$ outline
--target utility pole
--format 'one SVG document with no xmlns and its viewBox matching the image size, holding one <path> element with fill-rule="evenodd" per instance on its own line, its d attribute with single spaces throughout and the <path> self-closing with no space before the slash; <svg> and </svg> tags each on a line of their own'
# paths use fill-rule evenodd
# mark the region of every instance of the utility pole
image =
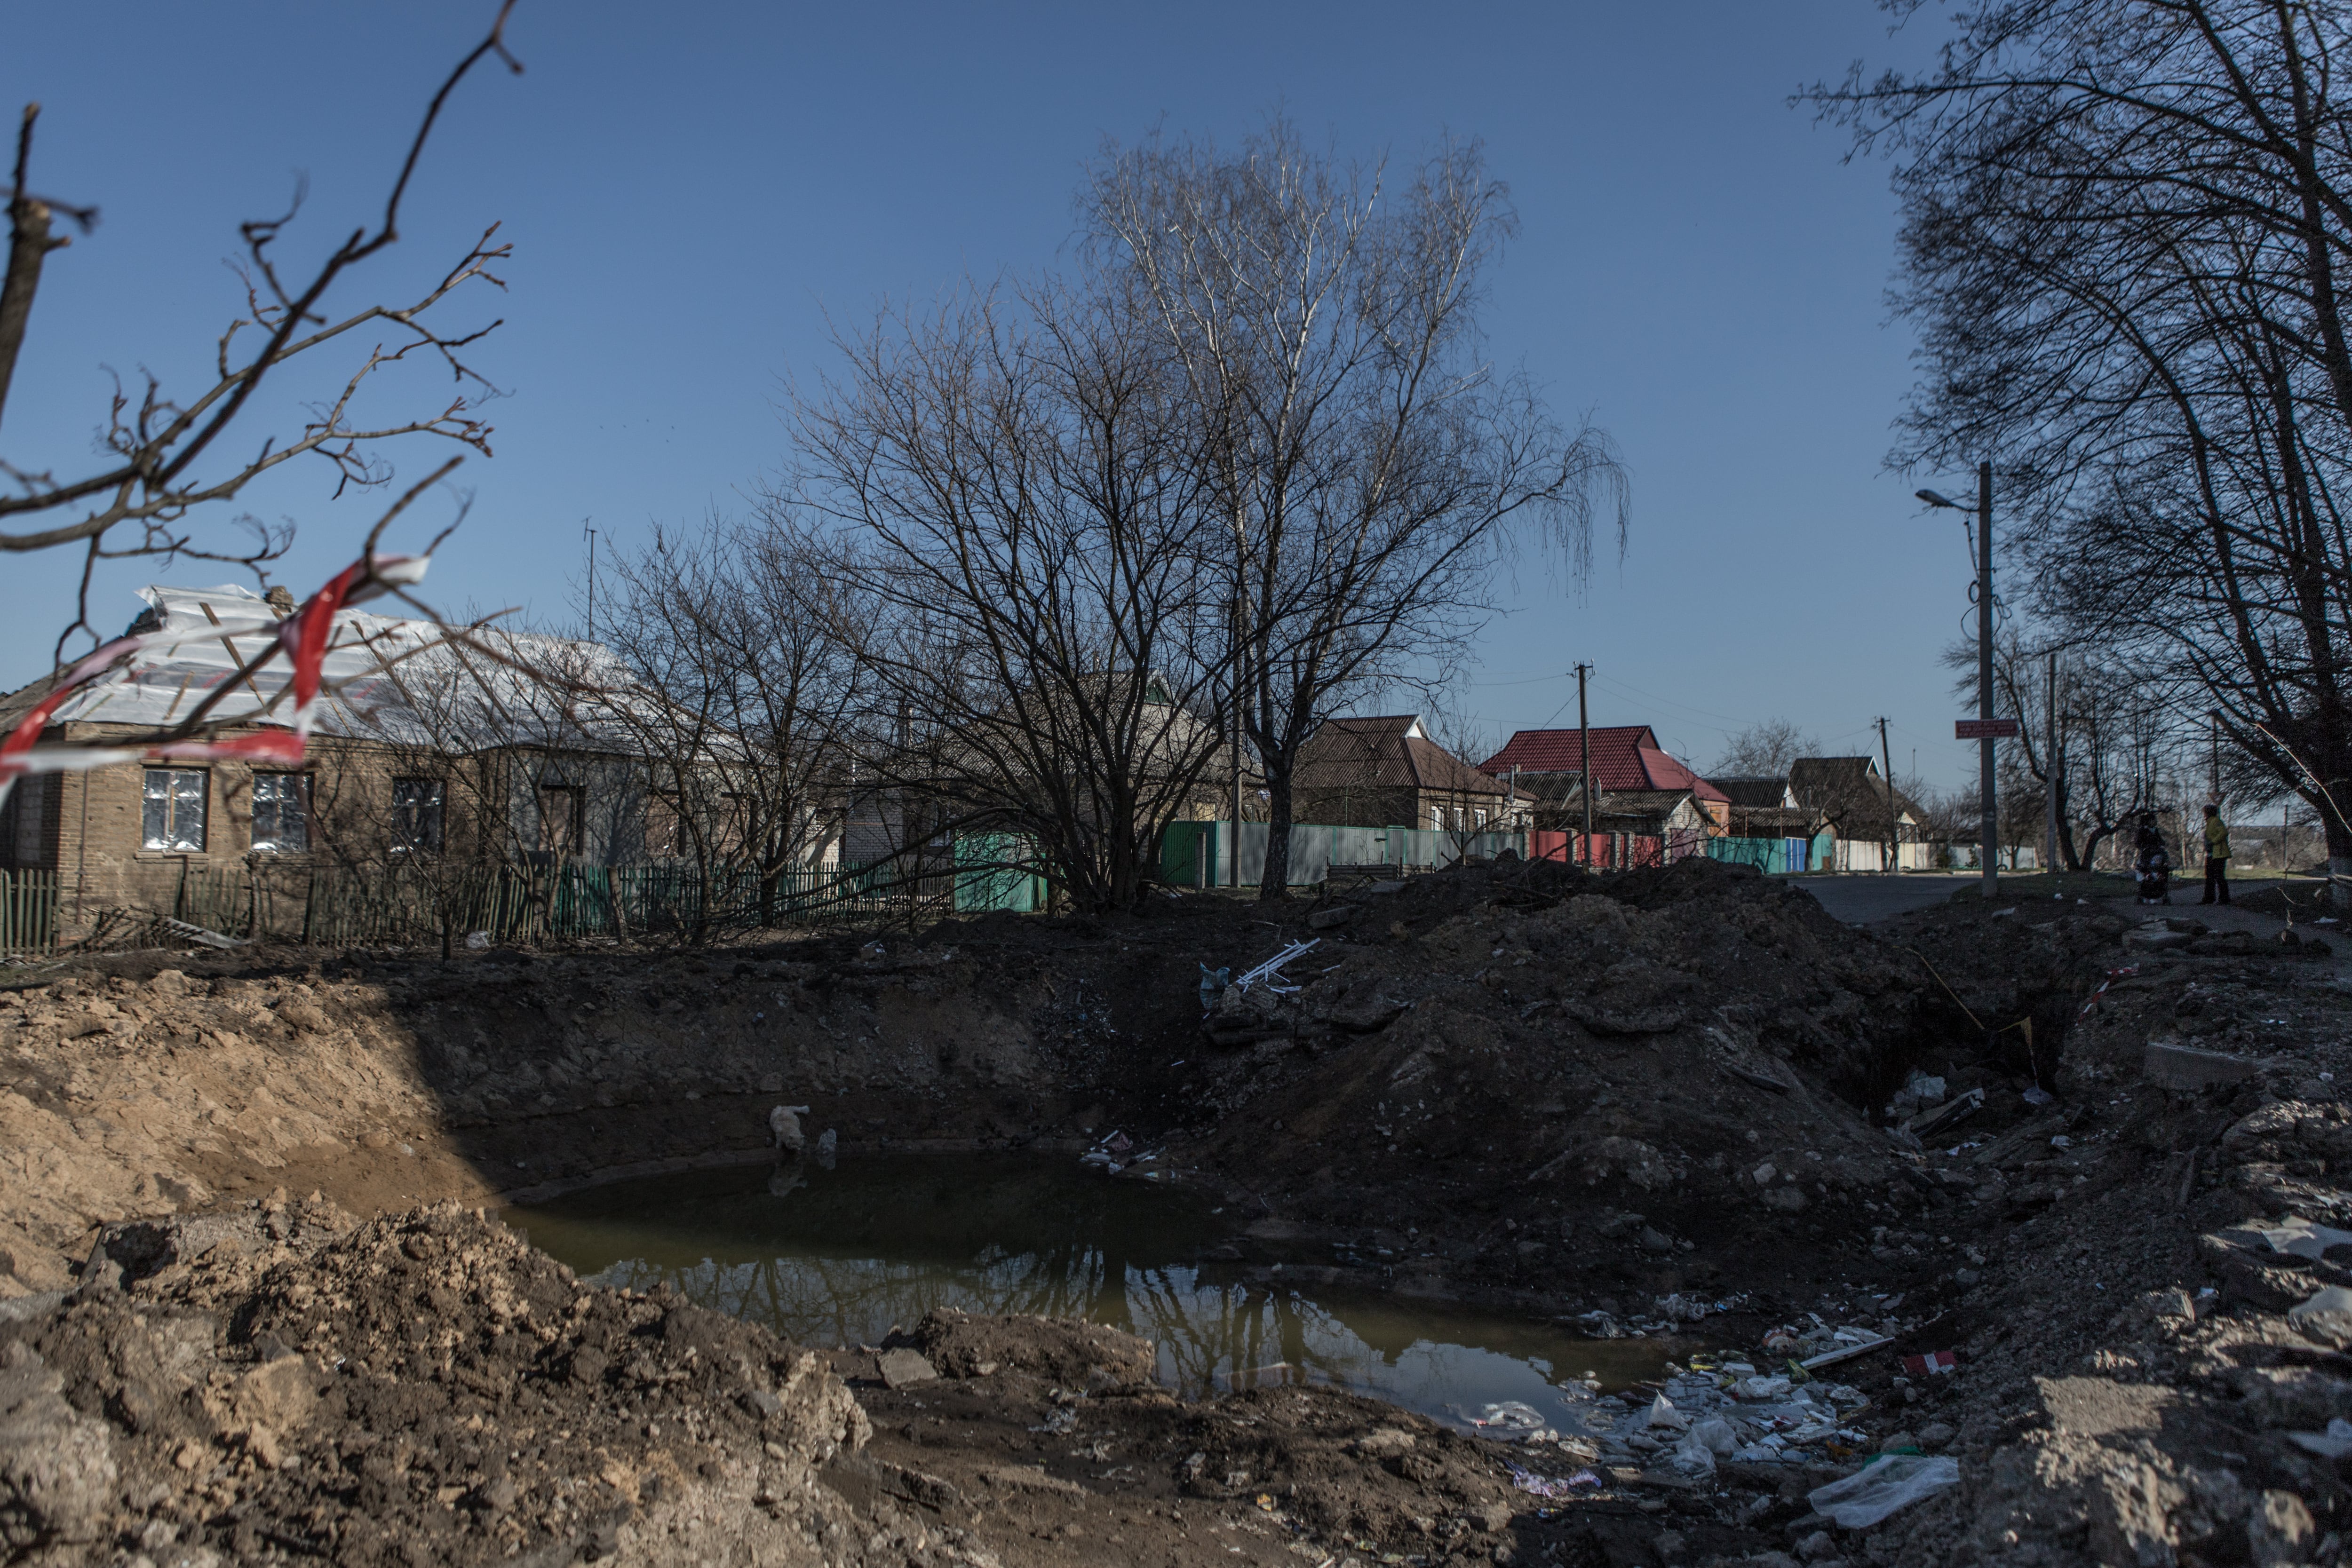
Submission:
<svg viewBox="0 0 2352 1568">
<path fill-rule="evenodd" d="M 2059 873 L 2059 830 L 2061 767 L 2058 751 L 2058 730 L 2057 649 L 2048 650 L 2045 674 L 2045 836 L 2044 870 L 2054 876 Z"/>
<path fill-rule="evenodd" d="M 1582 796 L 1582 832 L 1580 836 L 1578 858 L 1580 862 L 1589 864 L 1594 824 L 1593 788 L 1591 777 L 1589 722 L 1586 697 L 1586 681 L 1591 666 L 1580 662 L 1575 667 L 1578 682 L 1578 697 L 1580 745 L 1580 784 Z"/>
<path fill-rule="evenodd" d="M 587 639 L 593 643 L 595 636 L 594 608 L 595 604 L 595 543 L 597 530 L 587 525 L 588 520 L 583 518 L 583 529 L 588 541 L 587 598 Z"/>
<path fill-rule="evenodd" d="M 1989 730 L 1996 714 L 1993 662 L 1993 619 L 1992 465 L 1988 459 L 1979 464 L 1978 510 L 1979 573 L 1978 591 L 1979 717 Z M 1989 732 L 1980 738 L 1980 851 L 1982 898 L 1989 907 L 1998 892 L 1998 842 L 1996 740 Z"/>
<path fill-rule="evenodd" d="M 1976 527 L 1979 711 L 1975 731 L 1980 747 L 1980 822 L 1979 849 L 1982 896 L 1989 904 L 1998 892 L 1998 832 L 1993 638 L 1991 463 L 1986 460 L 1979 465 Z M 1967 510 L 1965 507 L 1929 489 L 1916 491 L 1917 497 L 1936 507 Z"/>
<path fill-rule="evenodd" d="M 1899 821 L 1895 803 L 1895 790 L 1892 777 L 1887 733 L 1888 718 L 1882 716 L 1874 721 L 1879 732 L 1882 745 L 1882 762 L 1888 815 L 1887 832 L 1888 853 L 1885 870 L 1899 872 Z"/>
</svg>

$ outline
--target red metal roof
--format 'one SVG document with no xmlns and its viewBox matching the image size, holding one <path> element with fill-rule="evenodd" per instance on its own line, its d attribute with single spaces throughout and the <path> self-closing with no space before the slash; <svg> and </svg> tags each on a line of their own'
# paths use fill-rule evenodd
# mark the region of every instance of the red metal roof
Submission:
<svg viewBox="0 0 2352 1568">
<path fill-rule="evenodd" d="M 1592 776 L 1600 790 L 1690 790 L 1701 800 L 1728 802 L 1728 797 L 1664 751 L 1650 727 L 1641 726 L 1597 727 L 1590 730 Z M 1481 771 L 1500 778 L 1515 766 L 1528 773 L 1578 772 L 1581 758 L 1580 731 L 1571 729 L 1518 730 L 1501 750 L 1479 765 Z"/>
</svg>

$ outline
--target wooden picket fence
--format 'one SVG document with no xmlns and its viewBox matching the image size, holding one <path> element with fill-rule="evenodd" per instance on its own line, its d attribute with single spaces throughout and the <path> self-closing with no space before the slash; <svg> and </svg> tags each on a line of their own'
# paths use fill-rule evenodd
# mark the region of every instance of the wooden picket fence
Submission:
<svg viewBox="0 0 2352 1568">
<path fill-rule="evenodd" d="M 56 951 L 59 925 L 59 880 L 58 873 L 34 870 L 0 870 L 0 956 L 40 956 Z"/>
<path fill-rule="evenodd" d="M 705 877 L 691 868 L 482 865 L 409 869 L 184 867 L 167 907 L 150 911 L 226 936 L 331 946 L 438 944 L 445 928 L 458 939 L 479 931 L 499 944 L 636 936 L 713 935 L 762 928 L 866 926 L 936 915 L 945 893 L 926 880 L 903 879 L 892 866 L 791 871 L 765 879 L 749 872 Z"/>
</svg>

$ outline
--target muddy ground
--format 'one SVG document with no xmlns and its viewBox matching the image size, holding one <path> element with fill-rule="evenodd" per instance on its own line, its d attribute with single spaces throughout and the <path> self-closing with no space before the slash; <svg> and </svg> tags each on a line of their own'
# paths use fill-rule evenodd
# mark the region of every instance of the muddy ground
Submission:
<svg viewBox="0 0 2352 1568">
<path fill-rule="evenodd" d="M 1507 865 L 1360 887 L 1274 910 L 1186 894 L 1116 921 L 989 916 L 930 928 L 696 952 L 115 954 L 17 977 L 0 1000 L 0 1541 L 55 1562 L 375 1561 L 1473 1562 L 2334 1563 L 2343 1492 L 2327 1423 L 2352 1417 L 2352 1312 L 2288 1313 L 2345 1278 L 2305 1221 L 2352 1227 L 2330 1163 L 2352 1158 L 2352 994 L 2328 934 L 2145 932 L 2129 904 L 1953 904 L 1857 932 L 1779 881 L 1706 862 L 1604 879 Z M 1117 1128 L 1118 1178 L 1200 1181 L 1240 1207 L 1232 1261 L 1271 1285 L 1299 1279 L 1477 1300 L 1607 1329 L 1652 1322 L 1772 1367 L 1767 1335 L 1822 1321 L 1882 1329 L 1893 1343 L 1836 1370 L 1870 1399 L 1842 1440 L 1776 1464 L 1727 1458 L 1709 1474 L 1467 1437 L 1331 1389 L 1272 1388 L 1193 1404 L 1150 1386 L 1133 1347 L 1047 1324 L 926 1324 L 900 1343 L 808 1360 L 754 1327 L 587 1287 L 461 1207 L 618 1173 L 762 1157 L 775 1103 L 801 1103 L 846 1147 L 1087 1147 Z M 1868 1530 L 1842 1530 L 1807 1499 L 1884 1444 L 1956 1458 L 1962 1479 Z M 1202 968 L 1242 971 L 1299 939 L 1296 993 L 1203 994 Z M 1603 1483 L 1547 1499 L 1514 1484 L 1512 1467 Z M 1974 1110 L 1913 1137 L 1895 1124 L 1981 1093 Z M 1956 1371 L 1905 1375 L 1899 1357 L 1943 1350 Z M 894 1348 L 947 1375 L 886 1379 Z M 254 1413 L 283 1384 L 299 1418 Z M 81 1453 L 78 1481 L 37 1456 Z"/>
</svg>

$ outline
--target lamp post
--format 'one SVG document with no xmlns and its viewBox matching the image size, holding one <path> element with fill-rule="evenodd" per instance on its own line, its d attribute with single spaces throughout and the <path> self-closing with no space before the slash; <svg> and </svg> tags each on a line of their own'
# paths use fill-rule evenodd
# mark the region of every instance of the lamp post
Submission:
<svg viewBox="0 0 2352 1568">
<path fill-rule="evenodd" d="M 1982 894 L 1988 904 L 1998 892 L 1996 740 L 1991 732 L 1994 717 L 1991 506 L 1991 466 L 1989 461 L 1979 463 L 1974 509 L 1977 515 L 1978 577 L 1976 587 L 1979 637 L 1980 786 L 1980 857 Z M 1923 488 L 1916 496 L 1932 507 L 1966 511 L 1968 506 Z"/>
</svg>

